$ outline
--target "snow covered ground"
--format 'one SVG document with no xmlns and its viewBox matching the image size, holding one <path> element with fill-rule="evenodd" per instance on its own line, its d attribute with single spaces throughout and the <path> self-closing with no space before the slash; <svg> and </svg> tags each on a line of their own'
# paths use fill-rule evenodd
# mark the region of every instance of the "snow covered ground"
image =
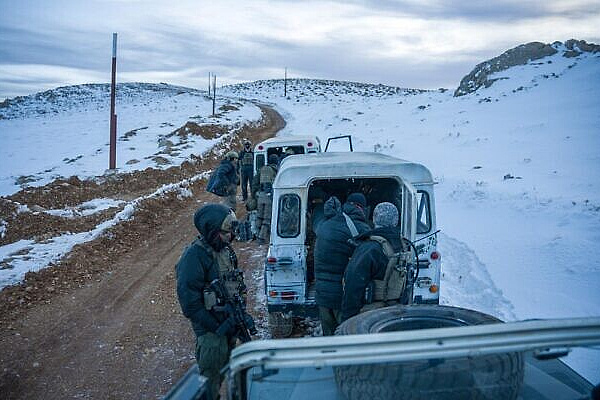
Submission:
<svg viewBox="0 0 600 400">
<path fill-rule="evenodd" d="M 60 88 L 30 96 L 12 99 L 10 106 L 0 109 L 0 130 L 1 134 L 0 159 L 0 195 L 6 195 L 18 191 L 21 183 L 37 186 L 45 184 L 60 176 L 66 177 L 76 175 L 83 178 L 102 175 L 108 167 L 109 137 L 109 84 L 99 85 L 83 85 Z M 120 84 L 117 90 L 118 141 L 117 146 L 117 165 L 119 172 L 142 170 L 148 167 L 165 168 L 180 164 L 193 154 L 199 155 L 216 144 L 216 140 L 194 135 L 183 137 L 173 132 L 189 121 L 199 125 L 217 124 L 232 127 L 240 127 L 244 122 L 260 120 L 261 109 L 250 103 L 219 99 L 215 112 L 216 116 L 212 117 L 212 100 L 202 91 L 163 84 Z"/>
<path fill-rule="evenodd" d="M 288 96 L 283 98 L 283 81 L 262 81 L 227 87 L 220 91 L 239 107 L 219 119 L 220 123 L 237 124 L 260 117 L 258 107 L 237 98 L 254 99 L 273 104 L 288 122 L 281 135 L 316 134 L 324 141 L 331 136 L 351 133 L 356 151 L 375 151 L 423 163 L 431 169 L 437 181 L 436 204 L 443 272 L 441 292 L 442 303 L 476 309 L 506 320 L 555 317 L 600 316 L 600 261 L 594 256 L 600 233 L 600 53 L 586 53 L 574 58 L 564 58 L 561 53 L 495 74 L 498 79 L 491 87 L 455 99 L 450 91 L 420 91 L 344 82 L 297 80 L 288 81 Z M 61 107 L 47 104 L 65 104 L 65 99 L 82 97 L 70 96 L 50 102 L 33 97 L 8 119 L 0 119 L 0 194 L 7 195 L 19 189 L 15 182 L 18 177 L 30 177 L 33 185 L 46 183 L 59 175 L 101 175 L 107 166 L 108 105 L 100 101 L 106 90 L 92 89 L 91 100 Z M 199 123 L 216 122 L 210 116 L 212 104 L 199 90 L 179 89 L 134 91 L 118 100 L 119 128 L 118 164 L 121 171 L 158 165 L 153 158 L 161 151 L 160 140 L 194 116 Z M 600 382 L 600 350 L 590 350 L 570 356 L 568 362 L 592 382 Z M 194 142 L 181 143 L 178 150 L 164 156 L 175 164 L 212 146 L 213 142 L 194 136 Z M 11 252 L 7 245 L 0 248 L 0 259 Z M 140 162 L 125 164 L 129 159 Z"/>
<path fill-rule="evenodd" d="M 450 91 L 410 93 L 356 84 L 300 80 L 288 82 L 288 97 L 283 98 L 283 81 L 260 82 L 229 87 L 228 94 L 272 102 L 286 118 L 287 126 L 282 134 L 316 134 L 325 142 L 327 137 L 351 133 L 356 151 L 376 151 L 422 163 L 429 167 L 439 184 L 436 188 L 437 217 L 442 257 L 441 302 L 480 310 L 506 320 L 600 315 L 600 261 L 594 255 L 600 239 L 600 72 L 600 54 L 585 54 L 576 58 L 564 58 L 560 52 L 555 55 L 498 73 L 492 78 L 503 78 L 488 88 L 455 99 Z M 592 350 L 571 363 L 592 381 L 600 382 L 600 351 Z"/>
</svg>

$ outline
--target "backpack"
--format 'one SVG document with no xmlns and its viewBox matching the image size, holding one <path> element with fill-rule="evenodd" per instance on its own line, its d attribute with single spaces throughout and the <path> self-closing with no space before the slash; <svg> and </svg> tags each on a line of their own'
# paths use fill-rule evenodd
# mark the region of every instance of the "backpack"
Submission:
<svg viewBox="0 0 600 400">
<path fill-rule="evenodd" d="M 221 197 L 225 197 L 227 195 L 227 191 L 225 185 L 222 185 L 217 175 L 218 168 L 211 173 L 211 174 L 207 184 L 206 190 L 209 192 Z"/>
<path fill-rule="evenodd" d="M 379 280 L 375 279 L 371 282 L 371 286 L 366 300 L 367 305 L 360 312 L 370 309 L 381 307 L 390 304 L 399 304 L 406 285 L 408 273 L 407 264 L 412 259 L 411 249 L 406 247 L 402 241 L 402 248 L 400 252 L 395 252 L 393 247 L 385 237 L 373 235 L 368 238 L 380 244 L 385 255 L 388 259 L 388 261 L 383 279 Z"/>
<path fill-rule="evenodd" d="M 244 220 L 240 221 L 238 225 L 236 236 L 239 241 L 248 241 L 253 240 L 254 236 L 251 228 L 250 213 L 249 213 Z"/>
</svg>

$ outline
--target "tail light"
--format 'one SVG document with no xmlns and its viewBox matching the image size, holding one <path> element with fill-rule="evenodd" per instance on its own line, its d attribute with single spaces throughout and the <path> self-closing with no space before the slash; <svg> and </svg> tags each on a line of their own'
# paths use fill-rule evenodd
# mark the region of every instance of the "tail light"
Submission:
<svg viewBox="0 0 600 400">
<path fill-rule="evenodd" d="M 436 251 L 433 251 L 430 255 L 431 260 L 435 260 L 434 261 L 439 259 L 440 257 L 440 253 Z"/>
<path fill-rule="evenodd" d="M 263 145 L 259 145 L 258 148 L 258 150 L 262 150 L 260 151 L 264 150 L 264 146 Z"/>
<path fill-rule="evenodd" d="M 273 290 L 271 291 L 269 291 L 269 297 L 276 297 L 278 296 L 278 292 Z"/>
<path fill-rule="evenodd" d="M 268 257 L 267 259 L 267 263 L 271 264 L 275 264 L 277 262 L 277 258 L 275 257 Z"/>
<path fill-rule="evenodd" d="M 429 287 L 429 291 L 432 293 L 437 293 L 439 289 L 437 285 L 434 284 Z"/>
<path fill-rule="evenodd" d="M 313 143 L 312 142 L 308 142 L 307 145 L 307 147 L 312 147 L 313 145 Z"/>
<path fill-rule="evenodd" d="M 282 300 L 295 300 L 296 296 L 296 292 L 292 291 L 283 291 L 282 293 L 281 291 L 281 296 Z"/>
</svg>

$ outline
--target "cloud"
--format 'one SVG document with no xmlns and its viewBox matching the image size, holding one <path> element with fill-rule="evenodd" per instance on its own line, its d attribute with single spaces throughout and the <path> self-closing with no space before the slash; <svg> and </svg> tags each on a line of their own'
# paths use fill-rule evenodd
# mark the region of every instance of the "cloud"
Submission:
<svg viewBox="0 0 600 400">
<path fill-rule="evenodd" d="M 109 81 L 112 38 L 112 32 L 118 32 L 118 80 L 165 81 L 183 85 L 204 87 L 208 72 L 216 73 L 222 83 L 281 77 L 284 66 L 304 77 L 325 77 L 331 79 L 377 82 L 424 88 L 455 85 L 477 64 L 517 45 L 531 41 L 550 42 L 572 38 L 598 42 L 600 21 L 600 3 L 580 0 L 531 1 L 501 0 L 493 2 L 471 1 L 447 2 L 440 0 L 365 0 L 297 1 L 275 0 L 203 2 L 184 0 L 171 4 L 157 0 L 138 1 L 56 0 L 49 2 L 0 0 L 0 62 L 10 66 L 12 77 L 0 76 L 0 98 L 15 93 L 24 94 L 41 90 L 51 84 L 85 83 L 91 78 Z M 34 64 L 42 71 L 49 66 L 57 67 L 44 76 L 39 70 L 30 78 Z M 14 77 L 20 74 L 18 87 Z"/>
<path fill-rule="evenodd" d="M 600 12 L 600 4 L 594 0 L 563 0 L 557 1 L 525 0 L 464 1 L 422 0 L 337 0 L 341 3 L 349 3 L 376 12 L 392 13 L 426 19 L 452 19 L 504 22 L 551 17 L 578 18 Z"/>
</svg>

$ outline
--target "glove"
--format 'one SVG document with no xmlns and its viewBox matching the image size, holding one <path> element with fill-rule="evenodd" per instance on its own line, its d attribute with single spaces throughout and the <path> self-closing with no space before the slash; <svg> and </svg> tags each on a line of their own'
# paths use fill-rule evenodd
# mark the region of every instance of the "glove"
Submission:
<svg viewBox="0 0 600 400">
<path fill-rule="evenodd" d="M 235 320 L 230 315 L 225 321 L 220 324 L 215 333 L 220 336 L 227 336 L 227 337 L 231 336 L 235 332 L 236 328 Z"/>
<path fill-rule="evenodd" d="M 256 335 L 258 332 L 255 326 L 255 323 L 252 317 L 252 316 L 247 313 L 244 313 L 244 320 L 250 334 L 252 335 Z"/>
</svg>

